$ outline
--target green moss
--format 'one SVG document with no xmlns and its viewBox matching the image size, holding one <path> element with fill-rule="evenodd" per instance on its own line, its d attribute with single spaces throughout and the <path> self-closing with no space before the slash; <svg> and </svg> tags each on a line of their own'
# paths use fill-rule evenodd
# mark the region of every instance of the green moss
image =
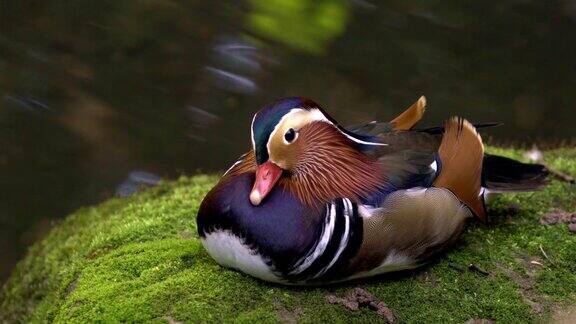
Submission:
<svg viewBox="0 0 576 324">
<path fill-rule="evenodd" d="M 99 206 L 81 209 L 56 226 L 44 240 L 33 246 L 0 293 L 0 321 L 67 322 L 108 321 L 203 321 L 274 322 L 282 320 L 354 322 L 379 320 L 377 313 L 366 309 L 353 312 L 341 306 L 328 304 L 325 299 L 326 293 L 343 294 L 353 287 L 361 286 L 389 305 L 401 321 L 418 322 L 462 322 L 472 318 L 489 318 L 506 322 L 523 322 L 548 318 L 550 311 L 576 301 L 576 237 L 570 234 L 566 225 L 544 226 L 537 222 L 543 213 L 555 208 L 573 211 L 576 192 L 574 185 L 555 181 L 543 192 L 501 196 L 491 204 L 492 226 L 471 224 L 454 249 L 432 264 L 416 271 L 392 274 L 336 286 L 309 288 L 285 287 L 263 283 L 240 273 L 221 268 L 206 254 L 196 236 L 195 215 L 202 197 L 216 181 L 217 177 L 197 176 L 168 183 L 128 199 L 114 199 Z M 562 149 L 545 153 L 549 166 L 576 175 L 576 150 Z M 462 265 L 473 263 L 489 271 L 490 276 L 455 269 L 451 263 Z M 521 159 L 521 151 L 492 149 L 497 153 Z"/>
</svg>

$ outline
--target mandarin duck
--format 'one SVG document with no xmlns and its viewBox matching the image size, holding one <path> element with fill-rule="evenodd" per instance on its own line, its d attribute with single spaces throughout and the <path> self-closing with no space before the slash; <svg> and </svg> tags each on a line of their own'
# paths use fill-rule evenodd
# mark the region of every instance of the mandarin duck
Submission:
<svg viewBox="0 0 576 324">
<path fill-rule="evenodd" d="M 287 284 L 320 284 L 337 282 L 421 266 L 455 242 L 469 219 L 487 220 L 485 202 L 488 193 L 540 189 L 546 184 L 547 171 L 542 165 L 522 163 L 508 158 L 486 154 L 479 134 L 475 126 L 460 118 L 449 119 L 444 126 L 421 129 L 414 128 L 424 113 L 426 101 L 424 96 L 391 122 L 375 122 L 344 128 L 312 100 L 300 97 L 278 99 L 255 114 L 251 126 L 251 150 L 234 163 L 204 199 L 198 211 L 197 229 L 205 250 L 222 266 L 233 268 L 266 281 Z"/>
</svg>

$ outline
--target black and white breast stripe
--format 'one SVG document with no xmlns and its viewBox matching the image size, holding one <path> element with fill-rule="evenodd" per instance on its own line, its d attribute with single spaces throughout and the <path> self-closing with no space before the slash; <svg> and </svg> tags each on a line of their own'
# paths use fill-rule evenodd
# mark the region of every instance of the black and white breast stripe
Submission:
<svg viewBox="0 0 576 324">
<path fill-rule="evenodd" d="M 343 271 L 352 256 L 357 252 L 362 240 L 362 220 L 358 215 L 357 206 L 346 198 L 339 198 L 326 205 L 325 212 L 325 219 L 319 236 L 316 242 L 310 250 L 296 262 L 283 276 L 292 281 L 317 281 L 337 280 L 338 277 L 346 275 Z"/>
</svg>

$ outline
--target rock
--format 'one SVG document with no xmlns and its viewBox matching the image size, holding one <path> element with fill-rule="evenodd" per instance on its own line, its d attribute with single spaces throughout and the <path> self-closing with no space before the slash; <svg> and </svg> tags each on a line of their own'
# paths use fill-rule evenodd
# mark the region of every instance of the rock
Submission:
<svg viewBox="0 0 576 324">
<path fill-rule="evenodd" d="M 517 224 L 469 225 L 455 246 L 420 270 L 434 274 L 433 284 L 413 270 L 324 287 L 299 287 L 268 284 L 216 264 L 203 249 L 197 234 L 195 218 L 201 200 L 218 179 L 214 176 L 197 176 L 159 184 L 124 198 L 115 198 L 98 206 L 82 208 L 52 228 L 45 238 L 30 248 L 26 258 L 21 261 L 0 291 L 0 323 L 29 322 L 229 322 L 380 322 L 394 318 L 398 322 L 454 322 L 463 323 L 472 318 L 488 318 L 497 322 L 544 321 L 556 302 L 560 304 L 573 300 L 576 296 L 570 290 L 557 288 L 576 286 L 576 278 L 568 275 L 574 262 L 571 235 L 567 230 L 534 230 L 534 215 L 523 211 L 555 208 L 573 211 L 576 194 L 575 190 L 566 190 L 567 183 L 552 180 L 549 188 L 535 193 L 507 195 L 495 199 L 489 209 L 496 214 L 504 214 L 512 203 L 523 207 L 515 216 Z M 498 259 L 508 269 L 517 270 L 525 264 L 514 259 L 518 250 L 527 245 L 527 239 L 542 243 L 547 256 L 541 260 L 529 258 L 526 263 L 535 260 L 540 263 L 525 273 L 540 278 L 532 282 L 520 271 L 514 276 L 498 270 L 493 260 Z M 562 150 L 546 154 L 550 164 L 576 175 L 576 163 Z M 480 263 L 490 276 L 476 275 L 465 267 L 472 262 Z M 153 184 L 155 180 L 136 174 L 132 180 Z M 348 304 L 341 306 L 341 299 L 349 300 Z M 449 264 L 460 265 L 456 271 Z M 515 151 L 505 151 L 514 157 Z M 533 302 L 542 306 L 540 311 Z"/>
<path fill-rule="evenodd" d="M 576 214 L 563 211 L 557 211 L 555 212 L 551 212 L 547 213 L 541 218 L 540 219 L 540 224 L 545 225 L 550 225 L 561 224 L 565 223 L 576 222 Z"/>
<path fill-rule="evenodd" d="M 564 224 L 568 224 L 568 228 L 570 233 L 576 233 L 576 213 L 571 213 L 563 211 L 557 211 L 555 212 L 546 213 L 540 220 L 540 224 L 547 225 Z"/>
</svg>

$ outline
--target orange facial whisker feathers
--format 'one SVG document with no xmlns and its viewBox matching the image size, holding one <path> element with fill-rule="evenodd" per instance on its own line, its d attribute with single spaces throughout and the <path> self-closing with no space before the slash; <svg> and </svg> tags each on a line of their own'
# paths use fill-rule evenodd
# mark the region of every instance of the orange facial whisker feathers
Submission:
<svg viewBox="0 0 576 324">
<path fill-rule="evenodd" d="M 372 159 L 356 149 L 347 138 L 331 125 L 323 122 L 314 122 L 301 129 L 300 134 L 301 143 L 297 149 L 301 155 L 299 163 L 295 166 L 291 176 L 283 179 L 283 184 L 306 204 L 310 206 L 339 197 L 348 197 L 356 201 L 366 197 L 372 193 L 379 190 L 386 182 L 379 162 Z"/>
</svg>

